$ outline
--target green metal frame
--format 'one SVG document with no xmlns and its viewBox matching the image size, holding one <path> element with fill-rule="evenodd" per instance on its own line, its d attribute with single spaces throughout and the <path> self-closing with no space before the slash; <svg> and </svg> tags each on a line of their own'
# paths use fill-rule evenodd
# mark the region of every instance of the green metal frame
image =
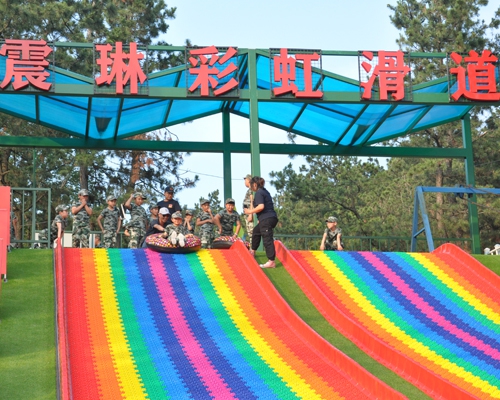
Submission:
<svg viewBox="0 0 500 400">
<path fill-rule="evenodd" d="M 248 84 L 248 89 L 240 89 L 238 98 L 189 97 L 185 87 L 172 87 L 150 86 L 148 95 L 138 95 L 133 98 L 157 99 L 161 101 L 170 100 L 222 101 L 221 109 L 174 121 L 178 124 L 218 113 L 222 113 L 222 142 L 185 142 L 179 141 L 157 142 L 122 139 L 145 132 L 132 132 L 120 137 L 117 124 L 113 139 L 96 139 L 89 137 L 90 111 L 94 97 L 119 97 L 123 99 L 131 96 L 104 94 L 94 95 L 94 79 L 55 67 L 53 71 L 81 81 L 83 85 L 57 83 L 53 92 L 26 92 L 26 94 L 40 96 L 79 96 L 88 98 L 87 124 L 84 135 L 53 127 L 73 137 L 24 137 L 0 136 L 0 147 L 24 147 L 135 150 L 223 153 L 224 197 L 232 197 L 231 172 L 231 154 L 236 153 L 250 153 L 252 175 L 261 175 L 260 154 L 321 155 L 363 156 L 374 157 L 411 157 L 456 158 L 465 160 L 466 183 L 473 186 L 475 182 L 469 112 L 475 105 L 498 107 L 498 103 L 474 102 L 450 103 L 449 93 L 413 93 L 412 101 L 385 102 L 376 100 L 361 100 L 358 91 L 324 91 L 323 99 L 274 98 L 270 89 L 258 88 L 257 63 L 259 56 L 269 57 L 269 50 L 238 48 L 239 54 L 244 62 L 240 74 L 241 81 Z M 416 126 L 435 105 L 464 106 L 461 115 L 436 124 L 430 123 L 417 129 L 426 129 L 462 119 L 463 148 L 449 149 L 427 148 L 396 148 L 377 145 L 381 140 L 372 140 L 377 129 L 398 105 L 423 106 L 416 119 L 404 130 L 383 140 L 391 139 L 416 132 Z M 264 121 L 259 115 L 259 104 L 266 102 L 302 103 L 301 114 L 310 103 L 319 106 L 330 103 L 362 104 L 360 111 L 335 142 L 325 143 L 308 133 L 296 128 L 297 117 L 286 127 Z M 358 145 L 347 146 L 338 144 L 368 107 L 375 104 L 389 105 L 387 112 L 379 119 Z M 319 141 L 319 145 L 275 144 L 260 143 L 259 123 L 264 123 Z M 232 143 L 230 135 L 230 113 L 247 116 L 235 109 L 236 101 L 249 104 L 249 143 Z M 152 79 L 174 74 L 178 84 L 185 65 L 152 73 L 147 78 Z M 471 203 L 469 211 L 472 237 L 478 236 L 477 207 Z M 358 57 L 358 51 L 338 51 L 322 50 L 322 57 Z M 186 48 L 182 46 L 149 46 L 147 50 L 163 52 L 185 52 Z M 95 47 L 92 43 L 58 43 L 51 44 L 55 47 L 79 49 Z M 351 85 L 359 85 L 358 81 L 326 71 L 314 71 Z M 443 53 L 410 53 L 410 58 L 433 58 L 442 59 L 448 56 Z M 413 86 L 413 91 L 449 81 L 447 76 L 439 79 Z M 148 130 L 169 126 L 168 118 L 173 104 L 169 103 L 162 123 Z M 41 125 L 38 106 L 35 119 L 12 112 L 8 113 Z M 10 92 L 14 96 L 20 93 Z"/>
</svg>

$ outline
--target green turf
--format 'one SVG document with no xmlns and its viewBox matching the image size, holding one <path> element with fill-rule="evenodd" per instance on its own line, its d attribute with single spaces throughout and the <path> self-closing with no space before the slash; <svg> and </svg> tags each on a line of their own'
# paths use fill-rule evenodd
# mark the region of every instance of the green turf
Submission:
<svg viewBox="0 0 500 400">
<path fill-rule="evenodd" d="M 0 398 L 16 400 L 56 399 L 56 377 L 54 323 L 54 299 L 53 284 L 52 251 L 48 250 L 17 249 L 8 254 L 7 269 L 8 282 L 2 282 L 2 289 L 0 297 Z"/>
</svg>

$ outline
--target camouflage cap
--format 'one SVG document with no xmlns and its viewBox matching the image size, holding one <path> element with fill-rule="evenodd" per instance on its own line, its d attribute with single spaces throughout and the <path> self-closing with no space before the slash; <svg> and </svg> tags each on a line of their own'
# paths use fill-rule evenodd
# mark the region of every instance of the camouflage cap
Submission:
<svg viewBox="0 0 500 400">
<path fill-rule="evenodd" d="M 108 201 L 117 200 L 117 197 L 112 195 L 111 195 L 109 196 L 108 196 L 106 200 Z"/>
<path fill-rule="evenodd" d="M 149 208 L 149 210 L 151 210 L 155 208 L 159 208 L 157 204 L 151 204 Z"/>
<path fill-rule="evenodd" d="M 88 196 L 89 194 L 88 190 L 86 189 L 81 189 L 78 193 L 79 196 Z"/>
<path fill-rule="evenodd" d="M 58 213 L 62 211 L 65 211 L 69 209 L 69 206 L 65 205 L 58 205 L 55 210 Z"/>
<path fill-rule="evenodd" d="M 336 222 L 338 221 L 336 217 L 332 216 L 328 217 L 325 221 L 326 222 Z"/>
<path fill-rule="evenodd" d="M 141 192 L 137 192 L 136 193 L 135 192 L 133 196 L 134 198 L 141 197 L 143 199 L 144 199 L 148 198 Z"/>
<path fill-rule="evenodd" d="M 200 205 L 207 204 L 205 203 L 210 203 L 210 201 L 206 199 L 201 199 L 200 201 Z"/>
<path fill-rule="evenodd" d="M 182 219 L 182 213 L 179 211 L 173 213 L 171 218 L 174 219 L 178 218 Z"/>
<path fill-rule="evenodd" d="M 227 198 L 225 202 L 225 204 L 231 204 L 229 203 L 235 204 L 235 200 L 231 198 Z"/>
<path fill-rule="evenodd" d="M 252 175 L 251 174 L 247 174 L 243 179 L 246 179 L 251 180 L 252 179 Z"/>
<path fill-rule="evenodd" d="M 188 215 L 193 215 L 193 211 L 188 209 L 189 210 L 186 210 L 185 214 Z"/>
</svg>

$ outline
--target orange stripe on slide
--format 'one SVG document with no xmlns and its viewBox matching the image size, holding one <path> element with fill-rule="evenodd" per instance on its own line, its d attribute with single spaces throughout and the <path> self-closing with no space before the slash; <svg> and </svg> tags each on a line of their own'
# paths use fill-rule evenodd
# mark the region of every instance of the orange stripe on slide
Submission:
<svg viewBox="0 0 500 400">
<path fill-rule="evenodd" d="M 81 249 L 84 283 L 86 298 L 86 311 L 93 357 L 94 369 L 96 373 L 97 381 L 100 388 L 100 397 L 104 399 L 118 399 L 122 397 L 118 381 L 116 375 L 108 344 L 107 334 L 104 325 L 104 317 L 102 309 L 99 284 L 97 278 L 96 264 L 94 258 L 94 252 L 90 249 Z"/>
<path fill-rule="evenodd" d="M 258 312 L 256 307 L 248 294 L 251 289 L 247 287 L 245 291 L 245 286 L 228 265 L 221 252 L 212 251 L 212 255 L 226 281 L 230 282 L 230 286 L 249 319 L 264 339 L 295 372 L 297 375 L 297 379 L 304 379 L 321 397 L 331 399 L 340 398 L 339 393 L 320 377 L 310 368 L 278 337 L 278 333 L 271 328 L 272 322 L 267 320 L 264 315 Z M 288 326 L 283 328 L 289 334 Z"/>
</svg>

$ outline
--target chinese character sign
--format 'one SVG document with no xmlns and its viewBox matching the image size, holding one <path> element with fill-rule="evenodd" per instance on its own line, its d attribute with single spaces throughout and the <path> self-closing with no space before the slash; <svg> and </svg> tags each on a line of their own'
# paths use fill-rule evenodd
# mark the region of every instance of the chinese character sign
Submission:
<svg viewBox="0 0 500 400">
<path fill-rule="evenodd" d="M 297 98 L 322 98 L 323 92 L 317 88 L 321 83 L 321 73 L 317 73 L 313 75 L 313 62 L 320 62 L 321 57 L 317 52 L 309 53 L 296 53 L 295 57 L 289 56 L 288 49 L 281 48 L 279 55 L 273 56 L 273 82 L 277 82 L 281 85 L 272 89 L 274 96 L 280 96 L 285 94 L 292 93 Z M 313 76 L 317 78 L 313 84 Z M 272 54 L 272 50 L 269 52 Z"/>
<path fill-rule="evenodd" d="M 11 83 L 14 90 L 20 90 L 30 85 L 40 90 L 47 91 L 51 88 L 51 84 L 45 81 L 51 74 L 45 69 L 49 66 L 49 62 L 45 58 L 53 51 L 44 40 L 11 40 L 7 39 L 0 49 L 0 55 L 7 56 L 6 65 L 6 72 L 3 80 L 0 84 L 0 88 L 4 89 Z"/>
<path fill-rule="evenodd" d="M 218 96 L 230 93 L 234 89 L 238 88 L 238 68 L 235 64 L 238 52 L 235 48 L 229 47 L 225 52 L 221 51 L 214 46 L 199 48 L 189 50 L 188 65 L 191 65 L 187 72 L 186 77 L 188 82 L 187 87 L 189 94 L 196 92 L 204 97 L 212 95 Z"/>
<path fill-rule="evenodd" d="M 500 94 L 497 90 L 497 86 L 495 72 L 495 64 L 499 59 L 488 50 L 484 50 L 481 55 L 472 50 L 467 57 L 463 57 L 459 54 L 455 52 L 451 53 L 450 58 L 458 65 L 450 69 L 450 73 L 456 75 L 457 89 L 451 94 L 451 98 L 455 101 L 459 100 L 462 96 L 469 100 L 482 101 L 500 101 Z M 468 67 L 460 65 L 463 60 Z"/>
<path fill-rule="evenodd" d="M 100 86 L 105 84 L 110 85 L 115 81 L 116 87 L 116 94 L 123 94 L 125 85 L 130 84 L 130 94 L 138 94 L 138 83 L 143 84 L 147 78 L 142 69 L 139 61 L 144 58 L 144 54 L 137 52 L 137 43 L 130 43 L 130 51 L 128 54 L 124 52 L 122 42 L 117 42 L 113 53 L 113 48 L 110 44 L 102 45 L 96 45 L 96 51 L 100 53 L 100 57 L 97 61 L 97 64 L 100 68 L 100 76 L 95 79 L 96 84 Z"/>
<path fill-rule="evenodd" d="M 361 68 L 368 74 L 368 78 L 364 83 L 360 75 L 360 86 L 364 89 L 361 98 L 367 100 L 372 99 L 373 90 L 377 79 L 380 96 L 380 100 L 389 100 L 389 93 L 391 96 L 391 100 L 398 101 L 404 99 L 405 93 L 405 78 L 411 70 L 404 62 L 404 53 L 401 51 L 379 51 L 378 56 L 376 61 L 373 52 L 363 51 L 362 56 L 366 61 L 360 62 L 360 74 L 362 73 Z"/>
</svg>

